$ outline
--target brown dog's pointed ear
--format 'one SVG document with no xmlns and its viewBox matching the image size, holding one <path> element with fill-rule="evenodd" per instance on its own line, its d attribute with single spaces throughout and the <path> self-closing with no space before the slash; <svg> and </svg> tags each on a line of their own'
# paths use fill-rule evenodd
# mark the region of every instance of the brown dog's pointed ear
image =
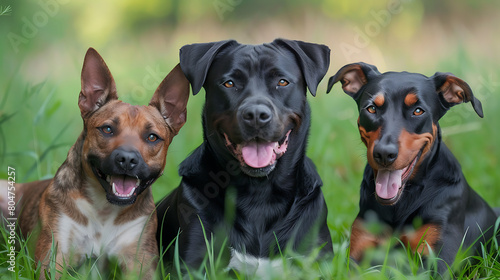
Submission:
<svg viewBox="0 0 500 280">
<path fill-rule="evenodd" d="M 238 44 L 235 40 L 231 40 L 224 41 L 186 45 L 181 48 L 179 53 L 180 57 L 180 65 L 186 77 L 187 77 L 191 84 L 193 95 L 195 95 L 200 91 L 204 84 L 207 73 L 217 53 L 227 46 Z"/>
<path fill-rule="evenodd" d="M 156 90 L 149 104 L 149 105 L 158 109 L 164 119 L 175 135 L 177 134 L 186 121 L 187 117 L 187 109 L 186 109 L 189 96 L 189 82 L 181 69 L 180 64 L 177 64 L 169 74 L 164 79 Z"/>
<path fill-rule="evenodd" d="M 376 66 L 361 62 L 344 65 L 334 76 L 330 77 L 328 84 L 327 93 L 330 92 L 334 84 L 340 81 L 342 85 L 342 89 L 349 95 L 355 99 L 357 99 L 357 94 L 362 87 L 367 84 L 369 80 L 381 74 L 380 73 Z"/>
<path fill-rule="evenodd" d="M 324 45 L 292 40 L 280 39 L 276 39 L 272 43 L 284 46 L 291 50 L 295 55 L 300 65 L 308 88 L 312 95 L 316 96 L 317 86 L 326 74 L 328 70 L 330 62 L 330 48 Z"/>
<path fill-rule="evenodd" d="M 469 102 L 470 101 L 474 109 L 478 116 L 483 117 L 482 103 L 478 99 L 474 97 L 472 90 L 466 82 L 462 80 L 450 73 L 436 72 L 431 78 L 435 82 L 436 90 L 445 108 L 448 109 L 455 105 L 465 102 Z"/>
<path fill-rule="evenodd" d="M 92 48 L 89 48 L 85 56 L 81 76 L 81 90 L 78 102 L 82 117 L 84 118 L 111 100 L 118 99 L 115 82 L 105 62 L 96 50 Z"/>
</svg>

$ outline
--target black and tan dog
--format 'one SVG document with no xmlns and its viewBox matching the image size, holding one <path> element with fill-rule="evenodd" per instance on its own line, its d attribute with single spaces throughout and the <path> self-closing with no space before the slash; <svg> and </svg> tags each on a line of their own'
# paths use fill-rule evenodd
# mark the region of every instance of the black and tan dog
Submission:
<svg viewBox="0 0 500 280">
<path fill-rule="evenodd" d="M 17 185 L 16 197 L 20 198 L 21 213 L 18 219 L 21 232 L 25 238 L 38 228 L 39 232 L 34 261 L 42 263 L 43 271 L 47 268 L 53 241 L 57 249 L 56 261 L 59 269 L 65 264 L 76 264 L 86 257 L 116 257 L 126 270 L 142 271 L 141 278 L 152 279 L 158 260 L 158 250 L 155 236 L 157 224 L 154 203 L 150 187 L 163 172 L 168 146 L 186 121 L 186 106 L 189 95 L 189 83 L 178 65 L 166 77 L 155 92 L 148 106 L 135 106 L 119 101 L 114 80 L 101 56 L 92 48 L 86 53 L 81 76 L 82 87 L 78 102 L 84 124 L 83 132 L 69 151 L 67 158 L 52 180 L 40 181 Z"/>
<path fill-rule="evenodd" d="M 493 236 L 493 228 L 497 216 L 487 203 L 468 185 L 457 160 L 442 141 L 438 121 L 452 106 L 470 101 L 478 116 L 483 117 L 481 102 L 474 97 L 471 89 L 467 83 L 449 73 L 437 73 L 431 77 L 407 72 L 389 72 L 381 74 L 375 66 L 363 63 L 355 63 L 344 66 L 329 81 L 328 92 L 336 82 L 340 81 L 344 91 L 356 101 L 359 111 L 358 125 L 361 138 L 367 148 L 367 164 L 361 185 L 360 211 L 352 226 L 350 246 L 350 256 L 356 260 L 360 260 L 365 250 L 381 243 L 387 236 L 374 234 L 366 228 L 367 218 L 374 213 L 377 220 L 387 226 L 390 234 L 395 234 L 415 251 L 429 253 L 428 247 L 445 262 L 438 262 L 438 271 L 442 274 L 446 269 L 446 264 L 451 265 L 461 245 L 465 248 L 472 246 L 472 253 Z M 416 220 L 420 220 L 418 228 L 414 228 Z"/>
<path fill-rule="evenodd" d="M 183 177 L 180 186 L 161 202 L 157 210 L 159 221 L 158 239 L 165 247 L 180 233 L 178 241 L 180 257 L 191 267 L 198 267 L 206 255 L 206 248 L 203 227 L 208 238 L 216 243 L 227 237 L 232 256 L 229 267 L 238 269 L 248 264 L 247 270 L 261 269 L 258 264 L 288 247 L 304 253 L 325 243 L 324 252 L 332 252 L 330 234 L 326 223 L 327 209 L 321 189 L 322 183 L 313 163 L 305 154 L 308 132 L 310 125 L 310 109 L 306 98 L 307 88 L 314 94 L 329 65 L 329 48 L 323 45 L 278 39 L 271 43 L 259 45 L 246 45 L 231 41 L 186 45 L 180 50 L 180 66 L 190 81 L 194 95 L 204 86 L 206 93 L 206 101 L 203 112 L 204 142 L 181 164 L 179 173 Z M 223 233 L 219 240 L 210 239 L 211 234 L 216 234 L 219 230 Z M 165 260 L 171 258 L 173 254 L 167 253 Z"/>
</svg>

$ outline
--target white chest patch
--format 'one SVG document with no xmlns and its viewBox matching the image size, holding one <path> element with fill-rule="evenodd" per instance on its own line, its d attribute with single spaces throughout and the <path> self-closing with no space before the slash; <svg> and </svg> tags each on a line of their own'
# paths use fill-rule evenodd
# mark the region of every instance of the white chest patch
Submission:
<svg viewBox="0 0 500 280">
<path fill-rule="evenodd" d="M 78 209 L 88 220 L 88 225 L 83 225 L 76 222 L 68 216 L 64 214 L 60 216 L 57 235 L 59 249 L 64 255 L 73 254 L 82 258 L 86 257 L 99 257 L 103 255 L 110 256 L 117 256 L 121 249 L 131 244 L 138 244 L 141 233 L 149 217 L 148 215 L 142 216 L 126 223 L 116 225 L 114 222 L 119 213 L 122 208 L 118 206 L 108 204 L 106 205 L 101 204 L 104 208 L 99 207 L 99 204 L 91 205 L 86 199 L 77 199 L 75 203 Z M 98 214 L 103 212 L 107 214 Z"/>
<path fill-rule="evenodd" d="M 239 252 L 232 248 L 231 249 L 231 258 L 227 270 L 233 269 L 238 271 L 243 272 L 248 275 L 253 275 L 257 277 L 257 279 L 269 279 L 274 278 L 277 276 L 282 276 L 284 272 L 283 264 L 283 260 L 279 258 L 277 259 L 271 260 L 268 258 L 262 258 Z"/>
</svg>

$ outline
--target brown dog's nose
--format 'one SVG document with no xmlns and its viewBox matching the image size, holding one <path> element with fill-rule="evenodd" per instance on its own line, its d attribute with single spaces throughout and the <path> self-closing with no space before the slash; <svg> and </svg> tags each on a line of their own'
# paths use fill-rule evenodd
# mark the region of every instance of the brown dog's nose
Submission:
<svg viewBox="0 0 500 280">
<path fill-rule="evenodd" d="M 398 148 L 396 144 L 390 143 L 382 144 L 384 143 L 379 143 L 377 144 L 376 144 L 373 150 L 373 156 L 376 162 L 380 165 L 386 167 L 392 164 L 397 159 L 398 155 Z"/>
<path fill-rule="evenodd" d="M 241 116 L 245 124 L 249 125 L 256 128 L 259 128 L 264 126 L 270 122 L 272 118 L 272 113 L 270 109 L 265 105 L 259 104 L 247 106 L 243 108 Z"/>
<path fill-rule="evenodd" d="M 131 151 L 116 149 L 118 150 L 113 151 L 114 155 L 112 155 L 114 159 L 115 164 L 120 168 L 125 171 L 129 171 L 135 168 L 139 162 L 139 158 L 136 152 L 135 151 Z"/>
</svg>

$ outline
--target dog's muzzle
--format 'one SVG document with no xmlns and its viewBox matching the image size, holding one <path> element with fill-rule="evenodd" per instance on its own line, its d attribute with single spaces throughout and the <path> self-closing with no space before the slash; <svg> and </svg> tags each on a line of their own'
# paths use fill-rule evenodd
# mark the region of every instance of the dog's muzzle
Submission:
<svg viewBox="0 0 500 280">
<path fill-rule="evenodd" d="M 288 148 L 289 136 L 292 130 L 289 130 L 280 141 L 272 142 L 267 142 L 260 139 L 256 139 L 238 144 L 233 144 L 226 133 L 224 134 L 226 145 L 233 155 L 240 163 L 243 172 L 252 177 L 260 177 L 265 176 L 274 170 L 277 160 L 285 154 Z"/>
<path fill-rule="evenodd" d="M 109 202 L 116 205 L 128 205 L 133 204 L 136 200 L 138 195 L 154 183 L 154 182 L 162 173 L 152 172 L 147 168 L 147 166 L 138 152 L 125 149 L 116 148 L 107 159 L 101 160 L 96 156 L 89 156 L 89 162 L 95 175 L 103 188 L 106 192 L 106 197 Z"/>
</svg>

